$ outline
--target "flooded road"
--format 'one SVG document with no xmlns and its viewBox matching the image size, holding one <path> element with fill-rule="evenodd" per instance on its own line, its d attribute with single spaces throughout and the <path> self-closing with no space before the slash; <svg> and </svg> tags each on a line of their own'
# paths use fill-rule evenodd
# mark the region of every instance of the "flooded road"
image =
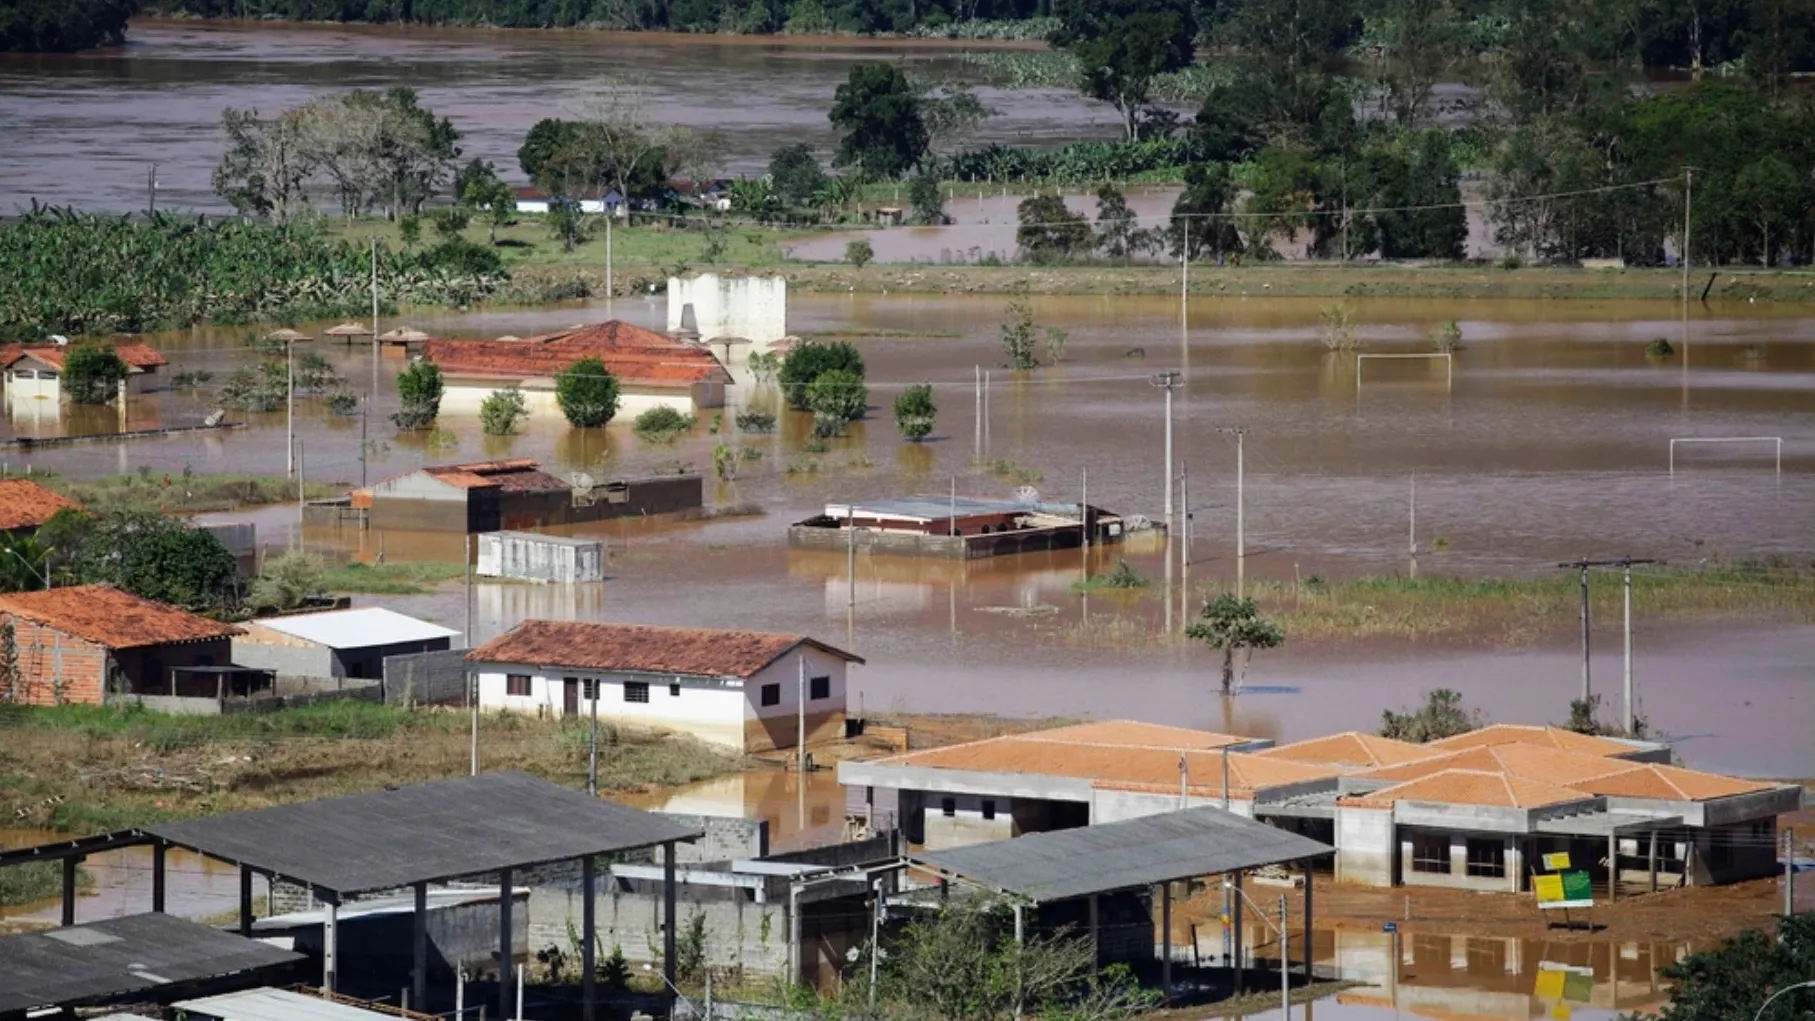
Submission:
<svg viewBox="0 0 1815 1021">
<path fill-rule="evenodd" d="M 1189 330 L 1180 332 L 1176 301 L 1159 297 L 1035 297 L 1036 321 L 1070 331 L 1062 363 L 1020 376 L 1000 368 L 1001 297 L 806 296 L 793 301 L 791 329 L 855 335 L 870 368 L 872 416 L 821 454 L 805 454 L 806 416 L 786 416 L 778 433 L 737 438 L 758 453 L 731 482 L 708 481 L 708 505 L 758 510 L 694 524 L 609 524 L 609 581 L 570 589 L 479 585 L 473 600 L 473 638 L 479 642 L 531 616 L 798 630 L 850 645 L 870 662 L 853 673 L 853 710 L 1133 717 L 1291 739 L 1377 725 L 1382 710 L 1412 704 L 1431 686 L 1457 687 L 1492 720 L 1561 720 L 1581 683 L 1572 627 L 1514 649 L 1395 642 L 1294 644 L 1256 657 L 1249 690 L 1224 717 L 1209 655 L 1161 635 L 1167 562 L 1156 544 L 971 563 L 858 557 L 854 587 L 842 555 L 788 551 L 784 529 L 829 502 L 917 493 L 1004 496 L 1024 479 L 1053 499 L 1074 499 L 1087 479 L 1092 502 L 1125 514 L 1162 515 L 1163 398 L 1148 376 L 1175 367 L 1187 377 L 1174 402 L 1176 456 L 1188 469 L 1193 595 L 1233 583 L 1236 439 L 1219 428 L 1244 427 L 1246 575 L 1283 580 L 1408 571 L 1411 481 L 1416 475 L 1419 574 L 1538 576 L 1577 556 L 1647 556 L 1673 562 L 1772 557 L 1807 567 L 1815 534 L 1815 320 L 1732 305 L 1691 321 L 1686 346 L 1671 306 L 1595 303 L 1350 301 L 1367 354 L 1427 352 L 1430 327 L 1455 316 L 1465 337 L 1451 377 L 1440 362 L 1366 361 L 1327 351 L 1319 341 L 1319 301 L 1194 298 Z M 1647 619 L 1641 603 L 1635 625 L 1641 710 L 1694 767 L 1751 775 L 1815 777 L 1813 629 L 1740 621 L 1689 627 Z M 473 418 L 445 417 L 459 444 L 439 451 L 387 427 L 399 359 L 318 343 L 361 393 L 377 381 L 365 475 L 376 480 L 425 464 L 521 455 L 604 478 L 688 465 L 710 473 L 715 436 L 703 427 L 676 445 L 645 445 L 624 424 L 579 431 L 551 418 L 532 419 L 516 437 L 482 437 Z M 4 454 L 10 471 L 29 465 L 87 477 L 125 471 L 282 474 L 282 414 L 236 432 Z M 331 418 L 311 399 L 299 411 L 307 476 L 355 484 L 362 476 L 359 418 Z M 458 537 L 310 529 L 307 541 L 363 558 L 458 560 Z M 598 306 L 419 318 L 413 323 L 443 335 L 517 335 L 604 317 Z M 177 371 L 207 367 L 221 380 L 248 357 L 235 330 L 154 337 Z M 933 381 L 939 421 L 928 443 L 901 442 L 887 408 L 905 384 Z M 1156 582 L 1133 606 L 1069 591 L 1082 573 L 1110 568 L 1124 556 Z M 212 407 L 207 390 L 138 398 L 127 409 L 132 423 L 193 424 Z M 457 589 L 384 602 L 464 630 L 467 612 Z M 1614 693 L 1620 672 L 1618 618 L 1596 619 L 1596 690 Z M 295 525 L 293 506 L 250 513 L 267 548 L 282 548 Z M 1783 437 L 1781 477 L 1771 444 L 1681 447 L 1669 473 L 1672 437 Z M 13 409 L 4 433 L 94 428 Z M 664 306 L 640 300 L 615 305 L 619 318 L 660 327 Z M 745 373 L 732 405 L 779 406 L 773 386 L 751 386 Z M 1642 347 L 1667 335 L 1687 355 L 1648 361 Z M 976 367 L 990 367 L 986 421 L 976 415 Z"/>
<path fill-rule="evenodd" d="M 0 55 L 0 213 L 31 200 L 114 212 L 146 208 L 149 175 L 155 166 L 160 207 L 223 210 L 209 183 L 224 142 L 219 125 L 223 107 L 256 108 L 266 115 L 351 88 L 415 87 L 425 107 L 450 119 L 461 133 L 462 159 L 491 159 L 508 178 L 521 179 L 516 153 L 531 125 L 545 117 L 571 115 L 570 105 L 610 78 L 647 88 L 653 120 L 723 134 L 729 174 L 761 173 L 775 147 L 802 140 L 828 155 L 836 144 L 826 113 L 852 62 L 872 60 L 900 61 L 939 70 L 956 70 L 953 45 L 832 39 L 409 27 L 141 21 L 133 24 L 125 47 L 71 55 Z M 975 143 L 1054 144 L 1086 137 L 1116 138 L 1119 127 L 1112 109 L 1058 89 L 1015 91 L 980 89 L 979 96 L 1001 113 L 985 122 Z"/>
</svg>

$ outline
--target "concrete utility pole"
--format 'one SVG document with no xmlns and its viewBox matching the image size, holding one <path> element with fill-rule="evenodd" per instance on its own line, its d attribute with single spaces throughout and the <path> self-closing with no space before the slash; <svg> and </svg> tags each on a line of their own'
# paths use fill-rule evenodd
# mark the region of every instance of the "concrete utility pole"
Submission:
<svg viewBox="0 0 1815 1021">
<path fill-rule="evenodd" d="M 806 694 L 806 672 L 803 654 L 797 654 L 797 664 L 798 670 L 797 687 L 797 782 L 804 791 L 806 760 L 806 729 L 805 716 Z"/>
<path fill-rule="evenodd" d="M 295 465 L 296 443 L 294 431 L 294 343 L 286 340 L 285 344 L 286 352 L 286 448 L 287 452 L 286 471 L 287 475 L 295 475 Z"/>
<path fill-rule="evenodd" d="M 1580 612 L 1582 655 L 1582 702 L 1587 703 L 1591 698 L 1589 572 L 1592 568 L 1617 567 L 1625 570 L 1625 726 L 1628 734 L 1633 728 L 1632 644 L 1630 602 L 1630 570 L 1632 566 L 1659 563 L 1655 560 L 1623 557 L 1604 560 L 1580 560 L 1557 564 L 1558 568 L 1580 571 Z"/>
<path fill-rule="evenodd" d="M 980 366 L 974 366 L 974 446 L 973 461 L 981 461 L 983 454 L 983 400 L 982 371 Z"/>
<path fill-rule="evenodd" d="M 1219 432 L 1236 436 L 1237 447 L 1237 541 L 1236 558 L 1237 580 L 1237 597 L 1245 595 L 1245 426 L 1241 426 L 1219 427 Z"/>
<path fill-rule="evenodd" d="M 1172 535 L 1174 506 L 1172 478 L 1173 468 L 1173 391 L 1182 385 L 1182 374 L 1173 369 L 1154 374 L 1150 381 L 1152 386 L 1165 390 L 1165 429 L 1163 475 L 1165 480 L 1164 515 L 1168 537 Z"/>
<path fill-rule="evenodd" d="M 154 215 L 156 210 L 157 176 L 157 162 L 152 162 L 148 172 L 148 203 L 147 214 L 148 218 Z"/>
<path fill-rule="evenodd" d="M 1623 711 L 1624 731 L 1627 736 L 1633 736 L 1635 729 L 1635 702 L 1632 612 L 1632 566 L 1637 565 L 1653 564 L 1654 560 L 1625 558 L 1622 563 L 1623 576 L 1624 659 L 1623 668 Z"/>
<path fill-rule="evenodd" d="M 1559 563 L 1557 568 L 1578 570 L 1580 574 L 1580 617 L 1582 685 L 1581 700 L 1585 703 L 1591 698 L 1590 635 L 1589 568 L 1612 565 L 1615 561 L 1592 561 L 1583 559 L 1573 562 Z"/>
<path fill-rule="evenodd" d="M 1784 914 L 1787 919 L 1795 914 L 1794 900 L 1795 871 L 1794 854 L 1794 828 L 1786 828 L 1784 832 Z"/>
<path fill-rule="evenodd" d="M 581 681 L 583 690 L 590 687 L 590 718 L 591 728 L 589 754 L 588 793 L 596 797 L 598 793 L 598 753 L 599 731 L 598 712 L 599 690 L 598 681 L 594 679 Z"/>
<path fill-rule="evenodd" d="M 1690 240 L 1692 221 L 1692 185 L 1694 168 L 1684 167 L 1685 191 L 1685 204 L 1682 251 L 1678 254 L 1682 272 L 1682 303 L 1686 317 L 1689 300 L 1690 248 Z"/>
<path fill-rule="evenodd" d="M 376 398 L 378 392 L 379 358 L 380 343 L 379 338 L 380 305 L 379 294 L 379 282 L 377 260 L 377 236 L 373 235 L 370 240 L 370 261 L 372 308 L 372 344 L 373 366 L 372 397 Z"/>
</svg>

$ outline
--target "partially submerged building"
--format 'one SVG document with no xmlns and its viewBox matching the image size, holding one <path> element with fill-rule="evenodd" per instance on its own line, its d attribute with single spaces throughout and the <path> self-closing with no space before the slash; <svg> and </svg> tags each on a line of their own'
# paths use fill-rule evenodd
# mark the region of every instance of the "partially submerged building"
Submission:
<svg viewBox="0 0 1815 1021">
<path fill-rule="evenodd" d="M 232 639 L 232 654 L 235 665 L 260 669 L 282 676 L 375 679 L 384 678 L 384 662 L 391 657 L 449 650 L 459 632 L 378 606 L 260 618 L 243 625 L 243 633 Z"/>
<path fill-rule="evenodd" d="M 565 584 L 595 582 L 603 580 L 605 556 L 604 540 L 549 535 L 517 531 L 483 533 L 479 537 L 475 571 L 479 576 Z"/>
<path fill-rule="evenodd" d="M 787 280 L 780 276 L 723 277 L 716 274 L 704 273 L 688 277 L 670 277 L 667 292 L 667 328 L 671 334 L 691 334 L 710 347 L 723 345 L 726 350 L 736 349 L 739 354 L 774 351 L 776 343 L 787 336 Z"/>
<path fill-rule="evenodd" d="M 242 629 L 102 584 L 0 595 L 0 624 L 10 626 L 18 663 L 11 701 L 34 705 L 78 704 L 101 705 L 133 695 L 216 695 L 216 679 L 193 680 L 187 669 L 225 667 L 231 662 L 231 640 Z"/>
<path fill-rule="evenodd" d="M 1527 888 L 1532 865 L 1545 853 L 1563 852 L 1605 884 L 1611 862 L 1626 889 L 1731 882 L 1770 874 L 1775 866 L 1776 815 L 1799 807 L 1802 789 L 1667 766 L 1669 748 L 1658 744 L 1576 734 L 1559 728 L 1498 725 L 1422 746 L 1354 732 L 1272 747 L 1244 745 L 1238 737 L 1112 721 L 838 765 L 853 814 L 897 812 L 910 840 L 934 849 L 1174 810 L 1184 805 L 1213 805 L 1336 845 L 1336 878 L 1367 885 L 1424 885 L 1513 892 Z"/>
<path fill-rule="evenodd" d="M 1119 516 L 1088 505 L 1028 500 L 926 495 L 860 503 L 830 503 L 820 513 L 789 526 L 788 539 L 791 548 L 844 550 L 853 545 L 859 552 L 958 559 L 966 559 L 1080 547 L 1087 539 L 1093 545 L 1123 540 L 1126 522 Z"/>
<path fill-rule="evenodd" d="M 38 398 L 57 402 L 62 397 L 62 381 L 69 353 L 76 349 L 72 344 L 12 344 L 0 351 L 0 360 L 9 396 Z M 161 378 L 160 370 L 168 364 L 163 355 L 142 341 L 123 341 L 109 346 L 126 367 L 127 374 L 120 384 L 120 395 L 138 395 L 152 390 Z"/>
<path fill-rule="evenodd" d="M 730 374 L 708 348 L 613 319 L 603 323 L 514 340 L 430 340 L 423 345 L 423 356 L 439 365 L 446 385 L 442 411 L 476 413 L 484 399 L 500 389 L 514 387 L 521 390 L 532 415 L 562 415 L 555 396 L 555 377 L 581 359 L 598 359 L 619 383 L 618 419 L 626 421 L 649 409 L 666 406 L 690 417 L 705 409 L 723 408 Z"/>
<path fill-rule="evenodd" d="M 808 743 L 844 736 L 847 667 L 863 658 L 803 635 L 626 624 L 530 620 L 468 653 L 469 669 L 475 672 L 481 707 L 564 717 L 597 713 L 601 719 L 672 730 L 743 753 L 796 746 L 798 728 L 804 725 Z"/>
<path fill-rule="evenodd" d="M 585 475 L 566 480 L 547 472 L 534 459 L 507 460 L 423 467 L 352 492 L 351 509 L 365 514 L 367 526 L 378 529 L 480 533 L 698 510 L 703 504 L 703 479 L 696 473 L 599 482 Z"/>
</svg>

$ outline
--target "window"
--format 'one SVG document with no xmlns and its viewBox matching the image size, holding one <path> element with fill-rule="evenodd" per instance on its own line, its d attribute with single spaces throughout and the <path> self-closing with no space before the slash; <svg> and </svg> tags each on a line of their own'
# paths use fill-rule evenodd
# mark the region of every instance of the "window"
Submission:
<svg viewBox="0 0 1815 1021">
<path fill-rule="evenodd" d="M 825 676 L 813 677 L 809 679 L 809 700 L 822 700 L 830 697 L 830 678 Z"/>
<path fill-rule="evenodd" d="M 530 676 L 521 674 L 509 674 L 506 678 L 506 696 L 519 696 L 526 697 L 530 695 Z"/>
<path fill-rule="evenodd" d="M 993 820 L 996 816 L 996 802 L 992 799 L 984 799 L 981 804 L 982 818 L 985 820 Z"/>
<path fill-rule="evenodd" d="M 669 693 L 671 697 L 679 697 L 681 694 L 681 684 L 677 682 L 669 684 Z"/>
<path fill-rule="evenodd" d="M 1501 878 L 1505 877 L 1505 841 L 1495 838 L 1471 838 L 1466 841 L 1467 875 L 1473 877 Z"/>
<path fill-rule="evenodd" d="M 760 706 L 765 707 L 778 706 L 781 701 L 781 687 L 779 683 L 762 685 L 760 696 Z"/>
<path fill-rule="evenodd" d="M 599 697 L 599 693 L 598 689 L 601 682 L 596 679 L 583 679 L 580 681 L 581 693 L 581 697 L 586 700 L 595 700 Z"/>
<path fill-rule="evenodd" d="M 956 809 L 956 803 L 955 798 L 949 797 L 944 797 L 941 802 L 942 815 L 948 818 L 955 817 Z"/>
<path fill-rule="evenodd" d="M 649 703 L 649 685 L 645 682 L 626 681 L 623 686 L 624 696 L 624 701 L 628 703 Z"/>
<path fill-rule="evenodd" d="M 25 369 L 17 370 L 11 374 L 15 380 L 26 380 L 35 379 L 37 374 L 32 370 Z"/>
<path fill-rule="evenodd" d="M 59 373 L 55 371 L 45 370 L 40 370 L 37 377 L 42 380 L 57 380 L 59 377 Z"/>
<path fill-rule="evenodd" d="M 1447 836 L 1427 834 L 1413 834 L 1411 839 L 1413 871 L 1417 872 L 1447 874 L 1451 873 L 1450 848 Z"/>
</svg>

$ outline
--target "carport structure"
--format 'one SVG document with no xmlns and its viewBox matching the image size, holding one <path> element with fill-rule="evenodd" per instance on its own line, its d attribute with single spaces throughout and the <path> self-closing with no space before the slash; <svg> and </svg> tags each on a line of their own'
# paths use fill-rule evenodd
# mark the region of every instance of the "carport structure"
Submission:
<svg viewBox="0 0 1815 1021">
<path fill-rule="evenodd" d="M 661 816 L 603 800 L 516 772 L 493 773 L 153 826 L 0 854 L 0 866 L 25 860 L 64 859 L 64 923 L 72 922 L 74 864 L 87 852 L 148 842 L 153 848 L 152 911 L 164 911 L 166 851 L 174 846 L 239 867 L 239 932 L 251 933 L 253 875 L 304 885 L 325 904 L 323 990 L 335 991 L 337 908 L 356 895 L 406 888 L 414 891 L 412 999 L 420 1005 L 426 998 L 427 954 L 426 904 L 428 884 L 475 876 L 496 876 L 501 890 L 499 1017 L 509 1017 L 512 1003 L 512 878 L 515 870 L 578 859 L 583 867 L 582 982 L 586 1018 L 593 1018 L 596 988 L 596 865 L 598 857 L 660 846 L 664 868 L 664 974 L 671 984 L 675 978 L 676 926 L 675 843 L 696 840 L 702 833 Z"/>
<path fill-rule="evenodd" d="M 1098 898 L 1105 894 L 1161 888 L 1163 944 L 1161 982 L 1167 996 L 1171 993 L 1171 883 L 1213 874 L 1231 875 L 1237 892 L 1232 921 L 1239 933 L 1242 919 L 1241 876 L 1245 870 L 1276 865 L 1300 864 L 1305 874 L 1304 929 L 1310 934 L 1313 921 L 1311 863 L 1336 851 L 1330 845 L 1233 814 L 1217 807 L 1199 807 L 1111 823 L 1040 833 L 907 857 L 911 865 L 1015 899 L 1016 934 L 1023 936 L 1023 907 L 1089 898 L 1090 938 L 1098 940 Z M 1305 939 L 1304 970 L 1308 981 L 1312 967 L 1312 940 Z M 1237 975 L 1242 967 L 1239 937 L 1235 942 Z"/>
</svg>

